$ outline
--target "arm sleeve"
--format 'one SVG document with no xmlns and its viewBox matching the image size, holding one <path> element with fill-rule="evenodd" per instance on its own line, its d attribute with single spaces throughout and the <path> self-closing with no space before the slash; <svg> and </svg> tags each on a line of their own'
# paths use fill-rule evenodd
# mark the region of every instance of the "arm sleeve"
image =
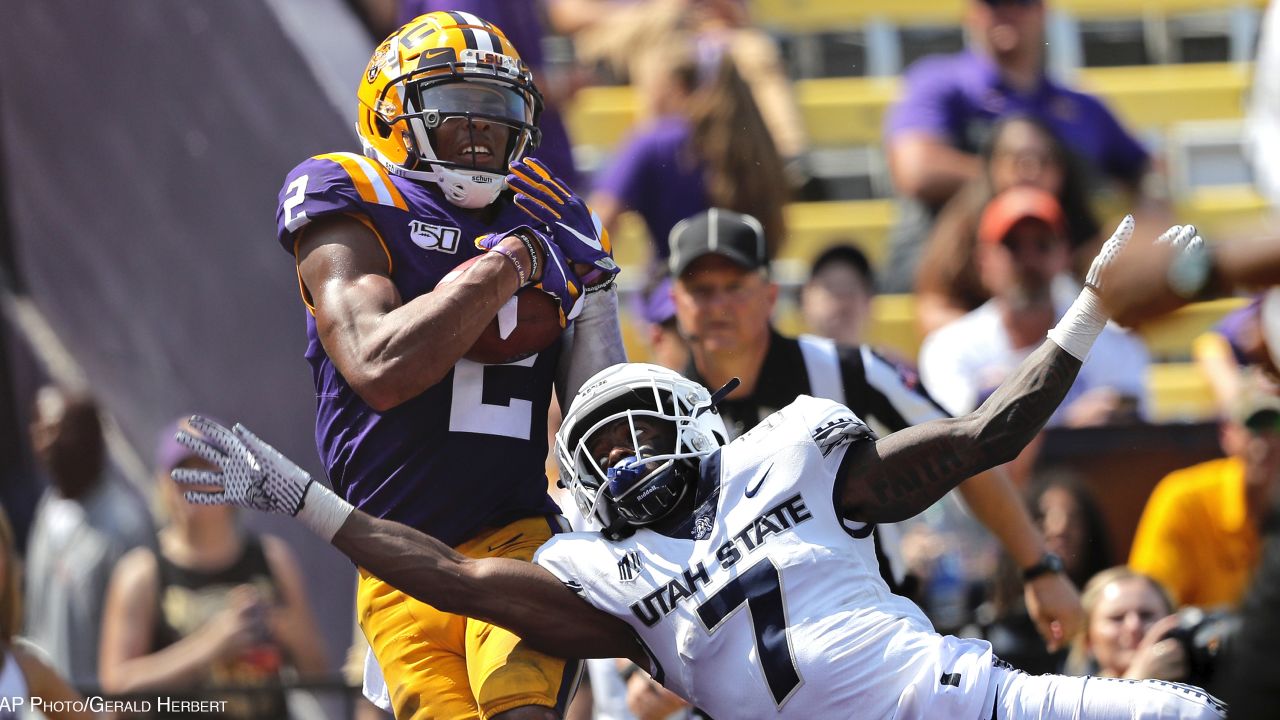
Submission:
<svg viewBox="0 0 1280 720">
<path fill-rule="evenodd" d="M 562 354 L 557 373 L 557 397 L 563 410 L 567 410 L 578 390 L 593 375 L 603 369 L 627 361 L 618 318 L 618 302 L 616 286 L 606 290 L 590 293 L 584 300 L 583 310 L 565 333 L 566 350 Z"/>
</svg>

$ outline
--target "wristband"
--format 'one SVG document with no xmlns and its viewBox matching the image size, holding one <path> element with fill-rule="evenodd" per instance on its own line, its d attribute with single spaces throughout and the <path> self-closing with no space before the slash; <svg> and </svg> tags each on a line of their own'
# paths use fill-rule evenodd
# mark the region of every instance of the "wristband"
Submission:
<svg viewBox="0 0 1280 720">
<path fill-rule="evenodd" d="M 303 503 L 296 516 L 300 522 L 326 541 L 331 542 L 354 508 L 326 487 L 312 480 L 308 485 L 303 499 Z"/>
<path fill-rule="evenodd" d="M 531 263 L 531 267 L 528 277 L 528 284 L 536 283 L 540 278 L 539 274 L 540 266 L 536 249 L 533 239 L 525 232 L 516 231 L 511 234 L 521 240 L 529 254 Z M 527 283 L 522 283 L 522 288 L 523 286 Z"/>
<path fill-rule="evenodd" d="M 1065 563 L 1061 557 L 1051 552 L 1046 552 L 1037 563 L 1022 570 L 1022 575 L 1024 582 L 1028 582 L 1044 575 L 1052 573 L 1061 574 L 1065 572 Z"/>
<path fill-rule="evenodd" d="M 528 284 L 528 278 L 522 265 L 515 253 L 505 249 L 499 245 L 495 245 L 491 250 L 505 256 L 513 265 L 518 276 L 520 289 L 524 287 Z"/>
<path fill-rule="evenodd" d="M 1086 286 L 1056 326 L 1048 332 L 1048 337 L 1064 350 L 1082 362 L 1086 359 L 1095 340 L 1107 324 L 1108 319 L 1093 288 Z"/>
</svg>

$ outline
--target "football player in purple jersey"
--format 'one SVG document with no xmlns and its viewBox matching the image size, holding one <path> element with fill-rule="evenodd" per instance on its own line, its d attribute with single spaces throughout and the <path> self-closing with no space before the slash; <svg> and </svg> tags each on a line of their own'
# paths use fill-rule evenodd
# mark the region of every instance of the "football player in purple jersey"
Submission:
<svg viewBox="0 0 1280 720">
<path fill-rule="evenodd" d="M 376 517 L 398 521 L 439 538 L 466 556 L 530 559 L 534 550 L 563 526 L 545 485 L 546 419 L 553 386 L 566 400 L 590 374 L 623 358 L 612 280 L 617 272 L 607 235 L 587 206 L 538 162 L 525 156 L 537 146 L 541 99 L 528 69 L 500 29 L 468 12 L 435 12 L 415 18 L 380 44 L 359 82 L 357 130 L 365 153 L 336 152 L 310 158 L 293 169 L 284 183 L 277 212 L 278 240 L 294 256 L 307 315 L 308 350 L 317 396 L 316 442 L 329 476 L 347 501 Z M 361 570 L 357 598 L 358 618 L 384 676 L 397 718 L 558 718 L 576 683 L 577 665 L 536 653 L 507 630 L 433 609 Z M 526 286 L 555 296 L 565 332 L 549 346 L 518 361 L 492 366 L 463 357 L 504 305 Z M 446 285 L 436 286 L 455 266 L 480 255 L 466 273 Z"/>
</svg>

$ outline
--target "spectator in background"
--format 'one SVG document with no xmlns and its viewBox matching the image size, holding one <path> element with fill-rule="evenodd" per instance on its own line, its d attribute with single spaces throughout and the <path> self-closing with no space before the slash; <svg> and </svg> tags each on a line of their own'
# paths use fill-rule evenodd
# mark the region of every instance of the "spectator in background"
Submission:
<svg viewBox="0 0 1280 720">
<path fill-rule="evenodd" d="M 1075 295 L 1074 284 L 1065 274 L 1071 261 L 1061 206 L 1053 196 L 1037 188 L 1018 186 L 998 195 L 985 209 L 979 225 L 978 271 L 993 299 L 926 337 L 921 347 L 920 366 L 923 382 L 952 415 L 960 415 L 977 408 L 990 392 L 1032 351 L 1067 310 L 1069 298 Z M 1100 351 L 1092 354 L 1048 425 L 1076 427 L 1126 422 L 1141 416 L 1148 356 L 1142 341 L 1110 326 L 1097 338 Z"/>
<path fill-rule="evenodd" d="M 1010 188 L 1021 185 L 1036 187 L 1055 196 L 1063 209 L 1067 237 L 1077 258 L 1086 256 L 1084 269 L 1097 251 L 1100 229 L 1089 203 L 1087 188 L 1079 164 L 1046 124 L 1031 116 L 1013 115 L 996 122 L 982 152 L 982 175 L 966 182 L 941 210 L 933 227 L 915 276 L 916 305 L 919 329 L 923 336 L 977 308 L 990 298 L 978 275 L 976 266 L 977 230 L 982 211 L 993 196 Z"/>
<path fill-rule="evenodd" d="M 1131 192 L 1138 192 L 1151 163 L 1148 154 L 1096 97 L 1066 87 L 1049 78 L 1044 68 L 1045 3 L 1041 0 L 966 0 L 970 49 L 955 55 L 927 57 L 905 72 L 901 97 L 887 114 L 885 130 L 889 169 L 901 204 L 898 223 L 891 238 L 891 254 L 881 290 L 892 292 L 909 291 L 918 259 L 938 211 L 968 181 L 981 175 L 982 164 L 978 154 L 997 118 L 1014 114 L 1036 117 L 1045 122 L 1072 152 L 1085 160 L 1092 178 L 1110 178 Z"/>
<path fill-rule="evenodd" d="M 122 558 L 112 578 L 104 614 L 101 652 L 102 688 L 111 693 L 167 692 L 174 693 L 221 685 L 263 685 L 268 690 L 227 696 L 226 711 L 217 716 L 241 720 L 277 720 L 288 715 L 283 691 L 276 686 L 286 665 L 306 674 L 319 675 L 328 670 L 298 564 L 286 545 L 275 537 L 249 533 L 240 528 L 234 507 L 190 504 L 169 474 L 177 467 L 206 468 L 210 466 L 173 438 L 184 422 L 175 422 L 164 430 L 156 450 L 156 491 L 169 519 L 159 536 L 159 552 L 140 547 Z"/>
<path fill-rule="evenodd" d="M 749 90 L 732 61 L 719 48 L 700 46 L 682 34 L 653 47 L 646 57 L 655 67 L 649 87 L 641 88 L 657 111 L 657 117 L 634 132 L 606 170 L 596 178 L 596 187 L 589 203 L 608 228 L 622 212 L 632 209 L 642 217 L 650 234 L 656 261 L 664 261 L 669 254 L 668 237 L 678 222 L 714 206 L 756 216 L 763 226 L 768 257 L 773 258 L 786 236 L 783 209 L 790 195 L 784 182 L 782 161 Z"/>
<path fill-rule="evenodd" d="M 546 0 L 552 25 L 560 32 L 571 35 L 580 61 L 606 65 L 613 75 L 643 89 L 651 83 L 653 72 L 666 72 L 662 62 L 650 62 L 650 50 L 677 34 L 693 35 L 700 45 L 721 49 L 729 55 L 749 88 L 777 149 L 789 168 L 788 179 L 796 188 L 805 180 L 804 166 L 808 143 L 803 116 L 793 93 L 788 72 L 777 42 L 766 32 L 751 25 L 746 1 L 736 0 Z M 643 101 L 640 108 L 641 121 L 651 119 L 655 108 Z"/>
<path fill-rule="evenodd" d="M 1086 615 L 1086 628 L 1073 645 L 1067 671 L 1071 674 L 1134 679 L 1180 679 L 1186 675 L 1185 657 L 1176 646 L 1176 640 L 1165 640 L 1165 635 L 1177 625 L 1173 601 L 1167 590 L 1155 579 L 1124 566 L 1103 570 L 1086 584 L 1082 597 Z"/>
<path fill-rule="evenodd" d="M 1234 448 L 1235 454 L 1170 473 L 1157 484 L 1142 513 L 1130 551 L 1129 566 L 1151 576 L 1167 587 L 1178 604 L 1207 607 L 1239 604 L 1259 558 L 1261 519 L 1276 494 L 1275 488 L 1280 479 L 1280 401 L 1270 383 L 1255 375 L 1246 383 L 1229 419 L 1223 421 L 1222 434 L 1238 436 L 1224 441 L 1222 446 Z"/>
<path fill-rule="evenodd" d="M 28 546 L 25 595 L 26 636 L 49 655 L 55 670 L 77 687 L 98 686 L 98 653 L 105 595 L 112 570 L 120 556 L 136 547 L 155 547 L 154 526 L 143 499 L 124 481 L 108 471 L 103 432 L 95 400 L 85 392 L 51 385 L 38 389 L 34 405 L 31 439 L 35 454 L 47 473 L 50 486 L 38 506 Z"/>
<path fill-rule="evenodd" d="M 800 308 L 806 326 L 814 334 L 832 339 L 841 344 L 853 346 L 861 345 L 872 317 L 872 299 L 875 294 L 875 277 L 867 257 L 856 245 L 846 242 L 830 246 L 815 258 L 811 266 L 808 279 L 800 290 Z"/>
<path fill-rule="evenodd" d="M 39 697 L 50 703 L 81 700 L 80 695 L 74 690 L 41 658 L 40 654 L 17 636 L 22 619 L 22 607 L 20 589 L 21 564 L 16 551 L 15 538 L 4 507 L 0 505 L 0 701 L 7 704 L 0 707 L 0 720 L 17 720 L 19 711 L 11 705 L 16 701 Z M 42 716 L 55 720 L 88 720 L 94 713 L 66 711 L 46 713 Z"/>
<path fill-rule="evenodd" d="M 1070 474 L 1038 475 L 1029 494 L 1028 506 L 1045 540 L 1046 550 L 1062 558 L 1065 574 L 1076 587 L 1084 587 L 1092 576 L 1111 565 L 1111 543 L 1103 518 L 1087 488 Z M 1025 581 L 1006 553 L 1000 561 L 991 592 L 990 609 L 992 620 L 983 627 L 985 637 L 992 645 L 997 656 L 1030 673 L 1061 673 L 1067 657 L 1066 649 L 1048 653 L 1040 641 L 1023 599 L 1022 586 Z"/>
<path fill-rule="evenodd" d="M 558 72 L 549 67 L 544 50 L 544 40 L 547 34 L 544 22 L 544 3 L 533 0 L 514 2 L 507 0 L 400 0 L 397 20 L 394 26 L 378 33 L 376 37 L 384 37 L 396 28 L 406 24 L 418 16 L 437 11 L 471 14 L 503 29 L 511 43 L 520 50 L 521 57 L 530 69 L 545 102 L 538 120 L 541 138 L 535 154 L 549 169 L 570 188 L 584 188 L 573 159 L 572 146 L 560 111 L 571 99 L 582 83 L 570 72 Z"/>
<path fill-rule="evenodd" d="M 712 389 L 720 388 L 736 377 L 742 383 L 717 405 L 731 438 L 737 437 L 803 393 L 844 403 L 874 430 L 884 434 L 947 415 L 925 392 L 911 368 L 887 361 L 868 346 L 844 346 L 816 336 L 786 337 L 773 330 L 770 321 L 779 288 L 770 280 L 761 226 L 754 218 L 715 208 L 680 223 L 672 232 L 670 267 L 674 279 L 673 294 L 680 331 L 689 344 L 691 360 L 682 374 Z M 1000 540 L 1021 569 L 1048 568 L 1045 545 L 1017 492 L 1004 474 L 996 470 L 970 478 L 957 488 L 977 518 Z M 1054 646 L 1073 633 L 1081 618 L 1076 591 L 1060 573 L 1050 569 L 1025 586 L 1027 603 L 1046 642 Z M 890 584 L 900 586 L 906 578 L 895 525 L 882 525 L 876 529 L 882 574 Z"/>
<path fill-rule="evenodd" d="M 1263 363 L 1268 355 L 1262 332 L 1261 321 L 1261 296 L 1256 296 L 1248 304 L 1229 313 L 1210 329 L 1195 338 L 1191 350 L 1193 359 L 1213 392 L 1220 417 L 1228 417 L 1234 403 L 1242 391 L 1247 366 Z M 1237 454 L 1231 447 L 1223 447 L 1227 455 Z M 1224 434 L 1222 439 L 1227 442 L 1237 436 Z"/>
</svg>

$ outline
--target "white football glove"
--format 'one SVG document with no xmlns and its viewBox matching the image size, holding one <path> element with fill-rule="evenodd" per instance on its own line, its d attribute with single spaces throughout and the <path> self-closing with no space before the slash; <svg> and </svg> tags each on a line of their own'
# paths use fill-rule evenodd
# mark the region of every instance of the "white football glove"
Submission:
<svg viewBox="0 0 1280 720">
<path fill-rule="evenodd" d="M 191 428 L 204 437 L 198 437 L 185 429 L 179 431 L 175 439 L 199 457 L 217 466 L 219 471 L 179 468 L 172 471 L 173 480 L 188 488 L 185 498 L 195 504 L 223 504 L 294 516 L 301 510 L 309 487 L 314 481 L 308 473 L 239 423 L 232 430 L 202 416 L 192 416 L 189 421 Z"/>
<path fill-rule="evenodd" d="M 1113 263 L 1133 235 L 1135 224 L 1133 215 L 1126 215 L 1119 224 L 1113 234 L 1104 244 L 1099 253 L 1093 261 L 1086 275 L 1085 284 L 1096 291 L 1101 287 L 1101 277 L 1106 268 Z"/>
<path fill-rule="evenodd" d="M 1203 238 L 1197 234 L 1197 228 L 1193 225 L 1174 225 L 1159 236 L 1155 242 L 1161 244 L 1168 244 L 1180 250 L 1195 250 L 1204 244 Z"/>
</svg>

